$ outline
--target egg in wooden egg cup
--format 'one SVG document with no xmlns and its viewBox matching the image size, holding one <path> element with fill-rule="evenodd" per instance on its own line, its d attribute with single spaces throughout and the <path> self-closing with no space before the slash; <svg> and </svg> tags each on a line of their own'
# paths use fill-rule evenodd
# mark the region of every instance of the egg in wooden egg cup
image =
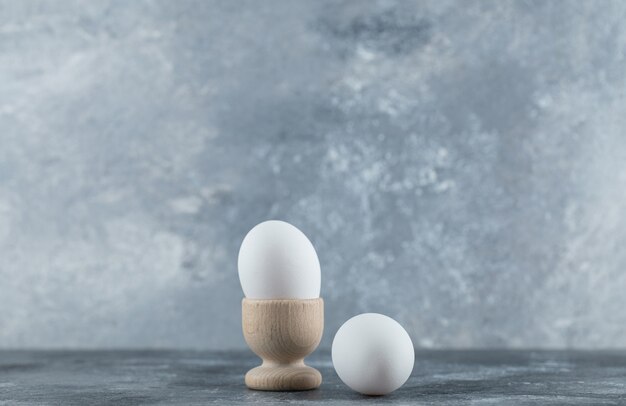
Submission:
<svg viewBox="0 0 626 406">
<path fill-rule="evenodd" d="M 240 249 L 238 263 L 240 281 L 246 298 L 242 299 L 242 326 L 244 337 L 248 345 L 262 360 L 262 365 L 252 369 L 245 374 L 245 383 L 250 389 L 273 391 L 293 391 L 314 389 L 320 386 L 322 379 L 320 372 L 304 363 L 304 358 L 316 349 L 323 335 L 324 315 L 323 300 L 319 297 L 321 277 L 319 261 L 313 245 L 300 230 L 286 222 L 272 220 L 258 224 L 245 237 Z"/>
</svg>

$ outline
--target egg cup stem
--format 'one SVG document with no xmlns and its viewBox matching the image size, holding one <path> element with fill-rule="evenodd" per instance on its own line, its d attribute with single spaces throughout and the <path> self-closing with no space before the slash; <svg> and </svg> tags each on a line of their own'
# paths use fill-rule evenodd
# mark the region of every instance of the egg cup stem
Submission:
<svg viewBox="0 0 626 406">
<path fill-rule="evenodd" d="M 308 390 L 318 388 L 322 381 L 321 374 L 315 369 L 304 364 L 304 358 L 316 349 L 322 337 L 324 320 L 323 303 L 322 298 L 310 299 L 250 299 L 244 298 L 242 302 L 242 325 L 244 337 L 249 346 L 263 361 L 261 366 L 252 369 L 245 375 L 245 383 L 251 389 L 273 391 L 289 391 Z"/>
</svg>

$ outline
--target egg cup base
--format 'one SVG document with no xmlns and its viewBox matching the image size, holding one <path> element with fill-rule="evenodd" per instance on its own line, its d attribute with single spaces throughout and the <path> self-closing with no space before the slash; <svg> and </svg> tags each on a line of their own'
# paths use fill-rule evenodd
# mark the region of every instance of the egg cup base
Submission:
<svg viewBox="0 0 626 406">
<path fill-rule="evenodd" d="M 287 365 L 265 366 L 264 365 L 251 369 L 245 376 L 245 383 L 247 387 L 254 390 L 271 391 L 299 391 L 310 390 L 318 388 L 322 381 L 321 373 L 317 370 L 311 367 L 304 365 Z"/>
</svg>

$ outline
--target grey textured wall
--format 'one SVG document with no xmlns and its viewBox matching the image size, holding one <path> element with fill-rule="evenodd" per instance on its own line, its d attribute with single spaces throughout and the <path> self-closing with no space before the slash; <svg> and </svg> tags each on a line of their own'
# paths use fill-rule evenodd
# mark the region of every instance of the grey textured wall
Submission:
<svg viewBox="0 0 626 406">
<path fill-rule="evenodd" d="M 328 345 L 341 322 L 362 311 L 385 312 L 405 325 L 417 346 L 430 347 L 626 347 L 626 3 L 619 1 L 434 1 L 430 2 L 206 1 L 0 1 L 0 347 L 241 347 L 239 285 L 236 267 L 237 249 L 248 228 L 271 217 L 292 222 L 310 236 L 320 255 L 327 320 L 323 345 Z"/>
</svg>

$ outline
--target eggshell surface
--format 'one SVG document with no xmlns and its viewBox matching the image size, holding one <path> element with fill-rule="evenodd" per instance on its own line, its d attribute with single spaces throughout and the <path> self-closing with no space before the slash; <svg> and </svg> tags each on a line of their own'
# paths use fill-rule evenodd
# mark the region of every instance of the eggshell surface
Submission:
<svg viewBox="0 0 626 406">
<path fill-rule="evenodd" d="M 415 356 L 413 344 L 406 330 L 395 320 L 385 315 L 374 313 L 364 313 L 351 318 L 341 326 L 334 338 L 332 345 L 332 361 L 337 374 L 344 383 L 355 391 L 368 395 L 382 395 L 390 393 L 401 387 L 408 379 L 413 369 Z"/>
<path fill-rule="evenodd" d="M 318 298 L 320 294 L 321 280 L 320 264 L 315 250 L 311 242 L 298 228 L 284 221 L 270 220 L 261 223 L 252 228 L 245 237 L 240 247 L 238 259 L 238 269 L 241 286 L 246 297 L 253 299 L 309 299 Z"/>
</svg>

